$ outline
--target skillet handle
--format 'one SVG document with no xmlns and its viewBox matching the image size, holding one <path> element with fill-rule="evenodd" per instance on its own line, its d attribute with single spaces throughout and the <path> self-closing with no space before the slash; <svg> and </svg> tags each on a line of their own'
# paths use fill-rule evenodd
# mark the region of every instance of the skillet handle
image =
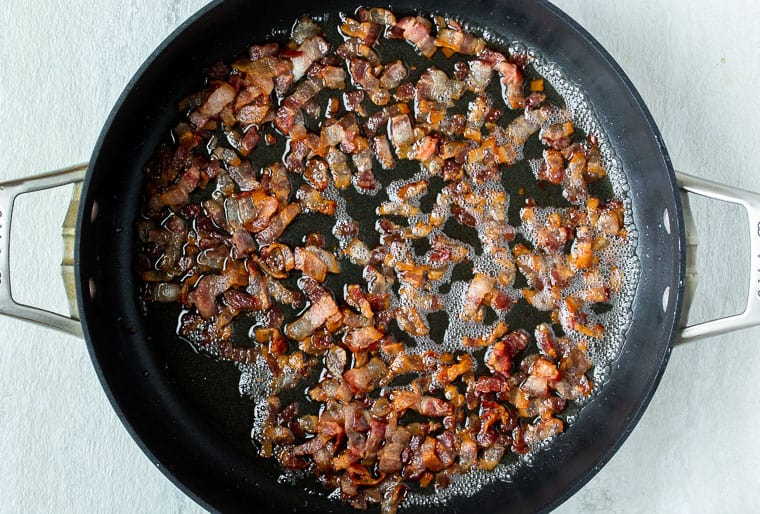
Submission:
<svg viewBox="0 0 760 514">
<path fill-rule="evenodd" d="M 740 205 L 746 209 L 748 215 L 751 259 L 748 296 L 746 306 L 743 313 L 685 327 L 681 331 L 681 342 L 688 342 L 705 337 L 760 325 L 760 194 L 755 193 L 735 188 L 682 173 L 677 171 L 676 175 L 679 188 L 685 192 Z"/>
<path fill-rule="evenodd" d="M 8 316 L 29 321 L 54 328 L 60 331 L 81 337 L 83 333 L 81 325 L 78 319 L 16 302 L 13 298 L 12 293 L 10 269 L 10 237 L 12 221 L 13 208 L 16 197 L 22 194 L 52 188 L 83 181 L 88 164 L 81 164 L 45 174 L 0 183 L 0 313 Z"/>
</svg>

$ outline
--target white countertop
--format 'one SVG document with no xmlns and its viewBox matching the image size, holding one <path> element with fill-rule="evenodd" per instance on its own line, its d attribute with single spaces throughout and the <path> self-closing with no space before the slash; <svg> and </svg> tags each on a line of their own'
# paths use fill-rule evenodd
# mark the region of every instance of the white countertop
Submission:
<svg viewBox="0 0 760 514">
<path fill-rule="evenodd" d="M 98 382 L 82 340 L 0 316 L 0 512 L 199 512 L 203 511 L 166 479 L 137 447 L 112 411 Z M 754 89 L 760 82 L 760 3 L 750 0 L 556 0 L 557 4 L 591 32 L 621 64 L 647 103 L 662 132 L 676 168 L 747 189 L 760 190 L 757 168 L 760 144 L 760 97 Z M 3 128 L 0 157 L 0 180 L 9 180 L 86 161 L 111 107 L 139 65 L 169 32 L 204 4 L 205 0 L 3 0 L 0 10 L 0 123 Z M 760 362 L 760 329 L 751 329 L 676 348 L 652 403 L 626 443 L 596 477 L 558 510 L 562 512 L 740 512 L 760 510 L 760 440 L 754 431 L 760 424 L 760 398 L 751 390 Z M 61 310 L 67 306 L 57 270 L 61 255 L 59 228 L 69 193 L 58 190 L 20 200 L 17 229 L 13 237 L 16 297 L 30 303 Z M 696 319 L 738 310 L 746 290 L 747 247 L 741 211 L 703 201 L 692 204 L 699 209 L 701 286 L 691 315 Z"/>
</svg>

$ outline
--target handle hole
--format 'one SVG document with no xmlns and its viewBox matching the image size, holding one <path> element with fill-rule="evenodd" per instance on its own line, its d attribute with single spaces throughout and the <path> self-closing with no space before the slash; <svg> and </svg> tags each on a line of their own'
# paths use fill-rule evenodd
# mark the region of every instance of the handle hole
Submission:
<svg viewBox="0 0 760 514">
<path fill-rule="evenodd" d="M 690 209 L 695 229 L 691 231 L 687 220 L 687 277 L 686 281 L 688 302 L 690 272 L 696 272 L 698 286 L 691 292 L 694 294 L 688 314 L 688 325 L 737 314 L 744 310 L 748 293 L 749 251 L 749 238 L 746 227 L 748 222 L 746 210 L 740 205 L 723 202 L 696 195 L 689 195 L 683 206 Z M 689 246 L 690 241 L 698 241 L 695 254 Z"/>
<path fill-rule="evenodd" d="M 13 299 L 17 302 L 68 315 L 67 297 L 62 282 L 60 265 L 63 255 L 63 244 L 61 234 L 61 222 L 71 197 L 72 184 L 60 187 L 18 195 L 14 204 L 10 244 L 10 263 Z"/>
</svg>

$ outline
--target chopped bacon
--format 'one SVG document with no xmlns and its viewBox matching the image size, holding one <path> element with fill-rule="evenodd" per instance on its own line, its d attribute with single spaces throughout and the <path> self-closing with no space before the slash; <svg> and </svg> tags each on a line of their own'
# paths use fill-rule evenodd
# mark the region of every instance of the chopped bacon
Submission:
<svg viewBox="0 0 760 514">
<path fill-rule="evenodd" d="M 406 79 L 408 72 L 407 68 L 401 60 L 396 60 L 386 65 L 383 72 L 380 77 L 380 83 L 382 87 L 389 90 L 398 87 L 404 79 Z"/>
<path fill-rule="evenodd" d="M 387 366 L 381 359 L 374 357 L 369 360 L 366 366 L 350 369 L 343 374 L 344 379 L 354 393 L 365 393 L 369 392 L 375 388 L 377 383 L 387 374 Z"/>
<path fill-rule="evenodd" d="M 454 79 L 449 79 L 445 72 L 436 68 L 431 68 L 421 75 L 417 85 L 417 101 L 424 99 L 431 100 L 448 107 L 453 106 L 455 101 L 461 97 L 465 89 L 465 83 Z"/>
<path fill-rule="evenodd" d="M 502 78 L 502 83 L 506 86 L 505 101 L 511 109 L 519 109 L 525 107 L 524 90 L 524 77 L 522 72 L 517 65 L 506 61 L 502 61 L 495 66 Z"/>
<path fill-rule="evenodd" d="M 431 22 L 425 18 L 418 17 L 407 17 L 402 19 L 397 22 L 397 27 L 403 31 L 403 38 L 415 45 L 420 53 L 428 58 L 432 57 L 436 51 L 435 39 L 429 34 L 432 27 Z"/>
<path fill-rule="evenodd" d="M 628 242 L 625 204 L 621 198 L 596 198 L 591 184 L 607 175 L 598 137 L 576 133 L 568 109 L 554 105 L 541 77 L 524 84 L 530 59 L 527 53 L 495 51 L 452 18 L 411 16 L 398 19 L 386 8 L 361 8 L 337 21 L 342 39 L 332 51 L 319 24 L 305 16 L 292 27 L 290 42 L 255 45 L 231 64 L 217 62 L 205 70 L 206 87 L 178 102 L 183 116 L 175 126 L 172 141 L 159 148 L 146 167 L 144 217 L 136 226 L 140 249 L 137 264 L 143 302 L 182 304 L 176 332 L 208 354 L 239 365 L 244 373 L 268 371 L 270 381 L 242 380 L 249 393 L 267 391 L 257 406 L 255 436 L 262 456 L 275 457 L 282 466 L 312 474 L 354 508 L 367 509 L 379 503 L 381 512 L 396 513 L 412 481 L 423 487 L 446 488 L 457 473 L 494 469 L 508 452 L 523 454 L 563 431 L 566 405 L 591 395 L 589 341 L 606 335 L 595 304 L 615 301 L 625 285 L 621 267 L 605 249 Z M 522 331 L 522 312 L 510 313 L 519 304 L 546 313 L 546 321 Z M 536 189 L 561 193 L 572 206 L 540 207 Z M 412 61 L 383 59 L 408 42 L 423 56 Z M 236 345 L 238 315 L 249 328 L 250 344 Z M 350 217 L 369 208 L 377 219 L 366 227 Z M 445 71 L 427 61 L 440 47 L 443 60 L 454 57 Z M 536 144 L 543 145 L 543 156 L 529 163 L 518 163 Z M 293 390 L 306 390 L 307 403 L 282 400 Z M 533 181 L 515 186 L 507 175 L 522 181 L 530 163 Z M 461 324 L 465 335 L 446 327 Z M 448 351 L 429 344 L 443 340 Z"/>
<path fill-rule="evenodd" d="M 574 128 L 572 122 L 567 121 L 560 123 L 556 123 L 550 126 L 542 132 L 541 137 L 542 142 L 548 146 L 556 150 L 561 150 L 569 146 L 571 142 L 570 136 L 574 133 Z"/>
<path fill-rule="evenodd" d="M 323 261 L 316 255 L 307 249 L 299 247 L 295 249 L 294 255 L 295 269 L 302 271 L 307 275 L 319 282 L 324 282 L 327 274 L 327 267 Z"/>
<path fill-rule="evenodd" d="M 237 93 L 235 89 L 226 82 L 222 82 L 209 96 L 205 103 L 200 107 L 199 111 L 200 115 L 206 118 L 209 118 L 218 114 L 228 105 L 233 101 Z"/>
<path fill-rule="evenodd" d="M 390 139 L 394 146 L 396 154 L 399 158 L 406 158 L 409 151 L 409 147 L 413 140 L 413 135 L 411 122 L 408 115 L 404 114 L 400 114 L 389 119 L 389 126 L 388 130 Z"/>
<path fill-rule="evenodd" d="M 495 280 L 481 273 L 476 273 L 469 285 L 466 293 L 464 305 L 460 313 L 460 318 L 467 321 L 482 321 L 483 317 L 481 306 L 486 300 L 493 290 Z"/>
<path fill-rule="evenodd" d="M 315 330 L 323 325 L 331 317 L 339 313 L 338 307 L 331 295 L 325 292 L 318 300 L 314 302 L 308 310 L 299 318 L 285 327 L 285 334 L 290 338 L 296 340 L 302 340 L 311 335 Z"/>
<path fill-rule="evenodd" d="M 436 46 L 448 48 L 462 54 L 473 55 L 479 55 L 485 48 L 485 42 L 481 39 L 457 30 L 442 28 L 438 32 L 435 42 Z"/>
<path fill-rule="evenodd" d="M 388 139 L 384 134 L 373 137 L 372 140 L 372 149 L 373 153 L 381 165 L 383 169 L 388 170 L 395 168 L 396 162 L 391 151 Z"/>
<path fill-rule="evenodd" d="M 346 36 L 360 39 L 365 44 L 369 46 L 373 45 L 379 36 L 381 30 L 379 24 L 368 21 L 359 22 L 352 18 L 346 17 L 340 27 L 341 32 Z"/>
<path fill-rule="evenodd" d="M 293 221 L 300 211 L 300 207 L 295 203 L 291 203 L 286 206 L 274 216 L 267 227 L 257 235 L 256 240 L 261 245 L 272 244 L 283 233 L 289 224 Z"/>
<path fill-rule="evenodd" d="M 329 44 L 317 35 L 304 40 L 292 57 L 289 57 L 292 63 L 292 74 L 294 82 L 300 80 L 315 61 L 325 56 L 329 48 Z"/>
</svg>

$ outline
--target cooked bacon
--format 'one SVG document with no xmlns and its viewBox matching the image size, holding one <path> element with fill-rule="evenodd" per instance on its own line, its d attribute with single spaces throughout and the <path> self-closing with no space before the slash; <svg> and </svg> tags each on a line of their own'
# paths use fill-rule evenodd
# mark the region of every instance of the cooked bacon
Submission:
<svg viewBox="0 0 760 514">
<path fill-rule="evenodd" d="M 357 14 L 362 22 L 370 22 L 388 26 L 392 26 L 396 24 L 396 17 L 391 11 L 381 8 L 372 8 L 368 9 L 364 8 L 359 8 Z"/>
<path fill-rule="evenodd" d="M 397 60 L 385 65 L 383 72 L 380 76 L 380 83 L 382 87 L 389 90 L 398 87 L 404 79 L 406 79 L 408 72 L 407 68 L 401 60 Z"/>
<path fill-rule="evenodd" d="M 484 315 L 481 306 L 486 300 L 492 292 L 494 287 L 495 280 L 481 273 L 476 273 L 469 285 L 465 297 L 465 302 L 460 314 L 460 318 L 467 321 L 482 321 Z"/>
<path fill-rule="evenodd" d="M 287 205 L 275 215 L 265 229 L 260 232 L 256 237 L 257 242 L 261 245 L 271 244 L 275 242 L 300 212 L 300 208 L 297 203 L 292 203 Z"/>
<path fill-rule="evenodd" d="M 379 331 L 372 326 L 367 326 L 347 333 L 343 340 L 344 343 L 349 350 L 355 353 L 372 349 L 384 335 L 384 333 Z"/>
<path fill-rule="evenodd" d="M 258 189 L 261 186 L 256 177 L 256 174 L 250 161 L 245 160 L 238 166 L 229 166 L 229 174 L 238 186 L 241 191 L 250 191 Z"/>
<path fill-rule="evenodd" d="M 407 17 L 402 19 L 397 22 L 397 27 L 403 31 L 403 38 L 415 45 L 420 53 L 428 58 L 432 57 L 436 51 L 435 39 L 429 34 L 432 27 L 431 22 L 425 18 L 418 17 Z"/>
<path fill-rule="evenodd" d="M 383 169 L 388 170 L 395 168 L 396 162 L 391 151 L 388 139 L 384 134 L 373 137 L 372 140 L 372 151 L 376 158 L 380 163 Z"/>
<path fill-rule="evenodd" d="M 302 340 L 311 335 L 316 329 L 320 327 L 331 317 L 339 313 L 338 307 L 331 295 L 325 292 L 318 300 L 314 302 L 308 310 L 299 318 L 295 321 L 285 326 L 285 334 L 290 338 L 296 340 Z"/>
<path fill-rule="evenodd" d="M 408 115 L 401 114 L 390 118 L 388 131 L 390 139 L 393 144 L 397 156 L 402 159 L 406 157 L 409 151 L 409 147 L 413 140 L 413 135 L 411 122 Z"/>
<path fill-rule="evenodd" d="M 448 107 L 453 106 L 455 101 L 461 97 L 465 89 L 465 85 L 463 82 L 449 78 L 444 71 L 435 68 L 431 68 L 421 75 L 416 87 L 417 91 L 417 101 L 424 99 L 431 100 Z"/>
<path fill-rule="evenodd" d="M 296 43 L 300 45 L 306 40 L 314 37 L 318 35 L 322 32 L 321 26 L 308 16 L 304 16 L 294 25 L 291 31 L 291 39 Z"/>
<path fill-rule="evenodd" d="M 317 212 L 331 216 L 334 215 L 336 207 L 336 202 L 332 200 L 327 200 L 321 195 L 319 191 L 304 183 L 295 194 L 302 212 Z"/>
<path fill-rule="evenodd" d="M 279 44 L 275 42 L 261 45 L 253 45 L 249 47 L 249 59 L 253 61 L 269 56 L 274 56 L 278 54 L 279 50 Z"/>
<path fill-rule="evenodd" d="M 388 103 L 391 96 L 389 92 L 381 86 L 380 81 L 375 75 L 369 62 L 363 59 L 353 58 L 349 62 L 349 72 L 352 78 L 353 82 L 366 91 L 369 97 L 375 105 L 381 106 Z"/>
<path fill-rule="evenodd" d="M 217 312 L 216 298 L 231 287 L 237 286 L 246 285 L 248 281 L 241 283 L 235 274 L 231 273 L 224 273 L 219 275 L 207 275 L 201 278 L 194 289 L 188 296 L 188 300 L 190 304 L 195 306 L 200 314 L 205 319 L 211 319 Z"/>
<path fill-rule="evenodd" d="M 467 118 L 466 126 L 464 134 L 465 138 L 480 142 L 482 138 L 481 129 L 485 121 L 487 115 L 491 108 L 490 99 L 484 95 L 479 95 L 469 104 Z"/>
<path fill-rule="evenodd" d="M 396 308 L 395 318 L 400 328 L 411 335 L 416 336 L 426 335 L 431 331 L 427 323 L 415 308 L 410 306 L 403 306 L 397 309 Z"/>
<path fill-rule="evenodd" d="M 221 112 L 223 108 L 230 104 L 234 99 L 237 93 L 235 89 L 229 84 L 225 82 L 221 82 L 218 86 L 209 96 L 205 102 L 200 108 L 198 112 L 205 118 L 209 118 L 215 116 Z"/>
<path fill-rule="evenodd" d="M 314 36 L 304 40 L 292 57 L 289 57 L 292 63 L 292 72 L 293 80 L 297 82 L 302 78 L 314 62 L 325 56 L 329 49 L 329 45 L 325 40 L 318 36 Z"/>
<path fill-rule="evenodd" d="M 378 382 L 387 374 L 387 366 L 381 359 L 374 357 L 369 360 L 366 366 L 350 369 L 343 374 L 343 378 L 354 393 L 367 393 L 373 390 Z"/>
<path fill-rule="evenodd" d="M 347 163 L 347 158 L 345 154 L 336 148 L 329 148 L 327 156 L 327 161 L 330 168 L 331 175 L 336 188 L 341 189 L 347 188 L 351 182 L 351 171 Z"/>
<path fill-rule="evenodd" d="M 366 116 L 366 112 L 361 103 L 364 99 L 365 95 L 364 91 L 359 89 L 343 93 L 343 103 L 346 110 L 350 112 L 355 112 L 360 115 Z M 339 140 L 334 145 L 341 141 Z"/>
<path fill-rule="evenodd" d="M 557 150 L 561 150 L 569 146 L 571 142 L 570 136 L 574 133 L 574 128 L 572 122 L 568 121 L 560 123 L 556 123 L 543 130 L 541 136 L 542 142 L 553 149 Z"/>
<path fill-rule="evenodd" d="M 287 108 L 294 111 L 300 109 L 313 98 L 322 90 L 323 86 L 322 82 L 311 77 L 307 77 L 306 80 L 301 81 L 296 87 L 293 92 L 282 101 L 282 105 Z"/>
<path fill-rule="evenodd" d="M 522 72 L 517 65 L 506 61 L 501 61 L 495 67 L 501 75 L 502 80 L 502 84 L 506 86 L 505 99 L 508 106 L 512 109 L 519 109 L 525 107 L 524 90 L 524 77 Z"/>
<path fill-rule="evenodd" d="M 336 54 L 343 58 L 347 62 L 356 59 L 368 62 L 373 73 L 379 73 L 382 68 L 382 63 L 380 57 L 377 52 L 358 38 L 347 38 L 336 50 Z"/>
<path fill-rule="evenodd" d="M 481 94 L 485 92 L 492 79 L 493 68 L 480 60 L 468 61 L 468 72 L 464 79 L 467 88 L 476 94 Z"/>
<path fill-rule="evenodd" d="M 551 149 L 546 149 L 543 153 L 543 160 L 537 173 L 537 178 L 540 180 L 544 180 L 557 185 L 562 183 L 564 179 L 564 160 L 560 151 Z"/>
<path fill-rule="evenodd" d="M 324 65 L 317 63 L 315 63 L 311 68 L 308 73 L 310 77 L 314 77 L 320 81 L 322 87 L 332 89 L 345 89 L 346 85 L 346 73 L 344 69 L 338 66 Z"/>
<path fill-rule="evenodd" d="M 369 46 L 373 45 L 380 34 L 381 29 L 379 24 L 368 21 L 359 22 L 351 17 L 346 17 L 340 27 L 341 32 L 348 37 L 354 37 L 359 39 L 365 44 Z"/>
<path fill-rule="evenodd" d="M 625 206 L 619 198 L 599 200 L 588 185 L 606 175 L 597 137 L 576 134 L 568 112 L 549 101 L 541 79 L 532 80 L 526 92 L 524 72 L 530 61 L 526 53 L 493 51 L 456 21 L 438 15 L 432 20 L 414 15 L 398 20 L 389 10 L 360 8 L 338 21 L 343 39 L 332 52 L 319 25 L 306 16 L 293 25 L 290 43 L 255 45 L 229 66 L 219 61 L 206 70 L 206 88 L 179 101 L 184 118 L 175 125 L 172 143 L 159 148 L 146 168 L 145 204 L 137 232 L 141 247 L 136 268 L 142 280 L 141 299 L 149 303 L 182 303 L 177 333 L 221 360 L 268 369 L 272 380 L 256 385 L 272 394 L 256 410 L 260 455 L 273 456 L 285 467 L 313 474 L 356 509 L 380 504 L 382 512 L 396 512 L 412 480 L 422 487 L 446 488 L 457 473 L 495 468 L 509 451 L 520 454 L 563 431 L 566 402 L 588 397 L 595 386 L 587 374 L 593 366 L 585 339 L 603 339 L 605 332 L 593 304 L 614 301 L 625 283 L 620 268 L 603 249 L 627 242 Z M 539 189 L 561 190 L 571 207 L 541 208 L 531 196 L 532 186 L 514 191 L 502 179 L 524 155 L 523 147 L 537 140 L 544 146 L 542 159 L 530 163 Z M 429 63 L 383 62 L 387 45 L 405 45 L 404 39 L 426 57 L 440 49 L 446 59 L 461 53 L 451 75 Z M 522 299 L 548 318 L 528 331 L 510 330 L 508 312 Z M 233 326 L 238 316 L 249 317 L 251 345 L 232 344 Z M 440 334 L 447 321 L 470 324 L 474 332 L 450 342 L 453 333 Z M 379 218 L 367 228 L 346 215 L 370 208 Z M 309 407 L 279 398 L 295 388 L 307 390 Z M 444 351 L 428 346 L 431 337 L 461 346 Z M 361 278 L 344 280 L 360 270 L 340 265 L 341 258 L 361 267 Z M 494 71 L 499 74 L 502 96 L 492 94 Z M 510 218 L 515 200 L 519 204 L 521 227 Z M 450 237 L 466 226 L 473 240 Z M 453 280 L 460 298 L 446 298 Z M 272 150 L 284 154 L 266 163 Z M 343 280 L 343 291 L 327 290 Z M 424 345 L 407 345 L 408 337 Z M 527 241 L 513 243 L 520 233 Z"/>
<path fill-rule="evenodd" d="M 481 39 L 457 30 L 443 28 L 438 31 L 435 41 L 436 46 L 448 48 L 462 54 L 473 55 L 479 55 L 485 48 L 485 42 Z"/>
<path fill-rule="evenodd" d="M 327 273 L 327 267 L 321 259 L 309 250 L 297 246 L 294 253 L 295 269 L 303 271 L 307 275 L 321 283 L 325 280 Z"/>
</svg>

